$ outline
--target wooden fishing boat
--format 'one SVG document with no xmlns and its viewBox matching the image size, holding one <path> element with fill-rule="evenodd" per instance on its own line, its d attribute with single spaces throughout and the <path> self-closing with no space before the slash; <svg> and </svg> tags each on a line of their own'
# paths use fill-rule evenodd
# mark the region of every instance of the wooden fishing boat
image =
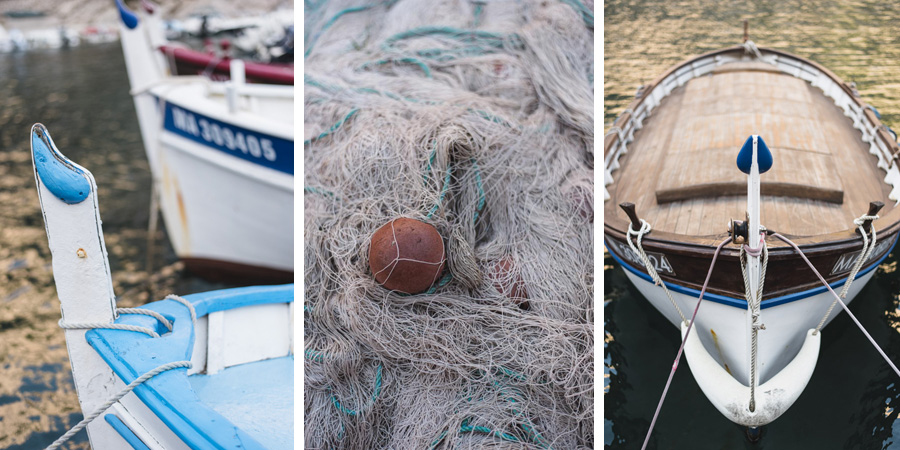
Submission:
<svg viewBox="0 0 900 450">
<path fill-rule="evenodd" d="M 138 309 L 116 308 L 99 213 L 96 184 L 90 172 L 61 155 L 43 126 L 36 123 L 31 132 L 32 155 L 37 186 L 52 256 L 53 271 L 62 311 L 60 326 L 64 328 L 73 376 L 93 449 L 293 449 L 293 285 L 237 288 L 184 296 L 171 296 Z M 125 392 L 126 385 L 137 386 Z"/>
<path fill-rule="evenodd" d="M 896 137 L 852 86 L 821 65 L 783 51 L 757 47 L 752 42 L 711 52 L 677 64 L 641 90 L 605 137 L 605 245 L 639 291 L 686 336 L 684 351 L 693 375 L 711 402 L 731 421 L 754 428 L 768 423 L 784 412 L 802 392 L 816 364 L 822 328 L 843 309 L 794 247 L 776 237 L 777 233 L 793 241 L 833 290 L 841 291 L 847 304 L 857 295 L 895 245 L 900 227 L 900 178 Z M 725 244 L 718 257 L 695 320 L 690 321 L 718 245 L 730 236 L 741 245 Z M 774 162 L 764 157 L 767 147 Z"/>
<path fill-rule="evenodd" d="M 293 280 L 293 177 L 294 172 L 293 121 L 293 85 L 293 68 L 282 66 L 264 68 L 238 60 L 216 61 L 213 56 L 175 49 L 164 39 L 161 20 L 148 9 L 140 18 L 117 0 L 121 18 L 121 40 L 138 118 L 154 182 L 154 199 L 158 198 L 168 235 L 176 254 L 193 273 L 207 278 L 263 282 L 289 282 Z M 175 65 L 207 63 L 207 70 L 214 72 L 228 66 L 228 81 L 217 81 L 194 75 L 175 76 L 169 74 L 170 57 L 176 58 Z"/>
</svg>

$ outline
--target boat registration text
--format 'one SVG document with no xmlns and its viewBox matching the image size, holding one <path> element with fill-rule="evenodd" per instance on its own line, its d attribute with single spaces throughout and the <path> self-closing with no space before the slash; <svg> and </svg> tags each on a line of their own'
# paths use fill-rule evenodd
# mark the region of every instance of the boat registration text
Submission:
<svg viewBox="0 0 900 450">
<path fill-rule="evenodd" d="M 859 257 L 861 250 L 858 251 L 842 254 L 838 259 L 833 269 L 830 274 L 831 275 L 850 271 Z M 896 239 L 896 235 L 892 239 L 888 239 L 877 242 L 873 251 L 865 263 L 869 263 L 882 255 L 892 247 L 893 243 Z"/>
<path fill-rule="evenodd" d="M 166 102 L 164 124 L 166 130 L 206 146 L 245 160 L 276 170 L 293 175 L 293 142 L 288 140 L 263 134 L 201 115 Z"/>
<path fill-rule="evenodd" d="M 641 260 L 640 256 L 629 247 L 628 244 L 612 239 L 608 239 L 607 243 L 611 250 L 619 255 L 624 259 L 639 267 L 644 267 L 644 264 Z M 645 252 L 649 260 L 653 265 L 654 269 L 659 273 L 663 273 L 669 275 L 675 275 L 674 270 L 664 254 L 652 252 Z"/>
</svg>

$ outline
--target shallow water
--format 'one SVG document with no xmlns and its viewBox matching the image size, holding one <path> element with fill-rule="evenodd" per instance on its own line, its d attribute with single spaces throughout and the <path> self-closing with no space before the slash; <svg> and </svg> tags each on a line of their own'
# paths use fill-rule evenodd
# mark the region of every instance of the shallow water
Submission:
<svg viewBox="0 0 900 450">
<path fill-rule="evenodd" d="M 605 3 L 604 119 L 606 131 L 631 101 L 638 85 L 650 82 L 672 65 L 690 56 L 741 43 L 742 19 L 750 19 L 750 39 L 762 46 L 782 49 L 821 63 L 846 81 L 855 81 L 863 98 L 881 111 L 883 122 L 894 128 L 900 127 L 900 33 L 895 32 L 900 21 L 900 5 L 877 2 L 800 1 L 728 2 L 701 1 L 679 2 L 611 0 Z M 807 389 L 784 415 L 764 429 L 763 439 L 757 445 L 746 442 L 741 428 L 724 418 L 703 395 L 684 364 L 677 370 L 648 448 L 671 449 L 845 449 L 900 448 L 900 422 L 896 406 L 900 400 L 900 381 L 844 313 L 824 329 L 819 361 Z M 658 313 L 627 280 L 621 268 L 609 258 L 604 266 L 605 360 L 604 366 L 605 446 L 611 449 L 640 448 L 680 343 L 678 330 Z M 900 252 L 895 251 L 878 269 L 875 276 L 852 304 L 852 310 L 893 360 L 900 363 L 900 275 L 897 271 Z"/>
<path fill-rule="evenodd" d="M 115 292 L 120 307 L 138 306 L 171 293 L 186 294 L 222 287 L 190 276 L 177 261 L 162 229 L 156 237 L 153 276 L 146 273 L 147 226 L 149 214 L 150 175 L 131 98 L 121 47 L 118 42 L 101 45 L 0 55 L 0 448 L 29 449 L 46 447 L 82 418 L 73 384 L 62 330 L 56 325 L 61 315 L 51 269 L 51 261 L 32 169 L 28 137 L 32 123 L 43 122 L 62 153 L 91 171 L 98 183 L 98 197 Z M 75 437 L 70 448 L 88 448 L 84 430 Z"/>
</svg>

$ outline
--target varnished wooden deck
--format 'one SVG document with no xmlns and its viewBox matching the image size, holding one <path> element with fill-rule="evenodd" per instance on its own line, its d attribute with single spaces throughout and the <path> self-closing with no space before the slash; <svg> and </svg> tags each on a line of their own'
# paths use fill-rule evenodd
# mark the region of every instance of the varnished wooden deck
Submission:
<svg viewBox="0 0 900 450">
<path fill-rule="evenodd" d="M 720 66 L 712 74 L 693 79 L 670 94 L 637 131 L 626 155 L 620 159 L 621 168 L 614 176 L 615 182 L 608 187 L 611 196 L 606 205 L 633 202 L 640 216 L 658 230 L 697 236 L 722 234 L 729 219 L 744 219 L 746 207 L 746 176 L 737 169 L 735 161 L 739 149 L 751 134 L 760 134 L 772 151 L 775 163 L 770 171 L 762 175 L 762 200 L 761 223 L 771 230 L 798 236 L 810 236 L 845 230 L 852 227 L 852 220 L 866 212 L 870 201 L 880 200 L 886 204 L 882 216 L 892 209 L 894 202 L 887 199 L 891 187 L 881 181 L 886 174 L 876 166 L 877 158 L 868 153 L 868 144 L 862 143 L 860 132 L 852 127 L 852 122 L 821 90 L 798 78 L 779 73 L 765 63 L 734 63 Z M 628 217 L 616 207 L 614 212 L 624 221 Z"/>
</svg>

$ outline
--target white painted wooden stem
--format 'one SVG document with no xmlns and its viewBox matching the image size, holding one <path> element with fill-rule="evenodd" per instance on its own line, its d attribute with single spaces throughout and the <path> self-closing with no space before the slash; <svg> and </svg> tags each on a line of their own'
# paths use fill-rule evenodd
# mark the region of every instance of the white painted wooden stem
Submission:
<svg viewBox="0 0 900 450">
<path fill-rule="evenodd" d="M 99 213 L 96 184 L 91 173 L 65 158 L 51 143 L 51 151 L 60 159 L 83 171 L 83 175 L 90 183 L 90 193 L 83 201 L 73 204 L 66 203 L 49 191 L 36 171 L 35 176 L 52 258 L 52 266 L 57 292 L 61 305 L 62 320 L 66 323 L 112 323 L 116 316 L 116 306 Z M 87 342 L 84 337 L 87 330 L 69 329 L 64 331 L 76 389 L 82 410 L 86 414 L 93 412 L 107 398 L 112 397 L 116 378 L 113 372 Z M 93 433 L 94 423 L 87 427 L 92 440 L 96 444 Z"/>
<path fill-rule="evenodd" d="M 759 234 L 760 226 L 760 177 L 758 159 L 758 135 L 752 135 L 752 161 L 750 173 L 748 177 L 748 235 L 747 244 L 751 249 L 755 250 L 760 248 Z M 754 355 L 752 351 L 752 342 L 754 337 L 753 308 L 752 303 L 757 297 L 757 292 L 759 288 L 759 275 L 760 271 L 759 256 L 752 256 L 748 253 L 748 262 L 747 267 L 750 289 L 750 294 L 748 300 L 747 328 L 748 332 L 748 355 L 751 355 L 750 368 L 748 378 L 754 389 L 759 386 L 758 355 Z"/>
</svg>

